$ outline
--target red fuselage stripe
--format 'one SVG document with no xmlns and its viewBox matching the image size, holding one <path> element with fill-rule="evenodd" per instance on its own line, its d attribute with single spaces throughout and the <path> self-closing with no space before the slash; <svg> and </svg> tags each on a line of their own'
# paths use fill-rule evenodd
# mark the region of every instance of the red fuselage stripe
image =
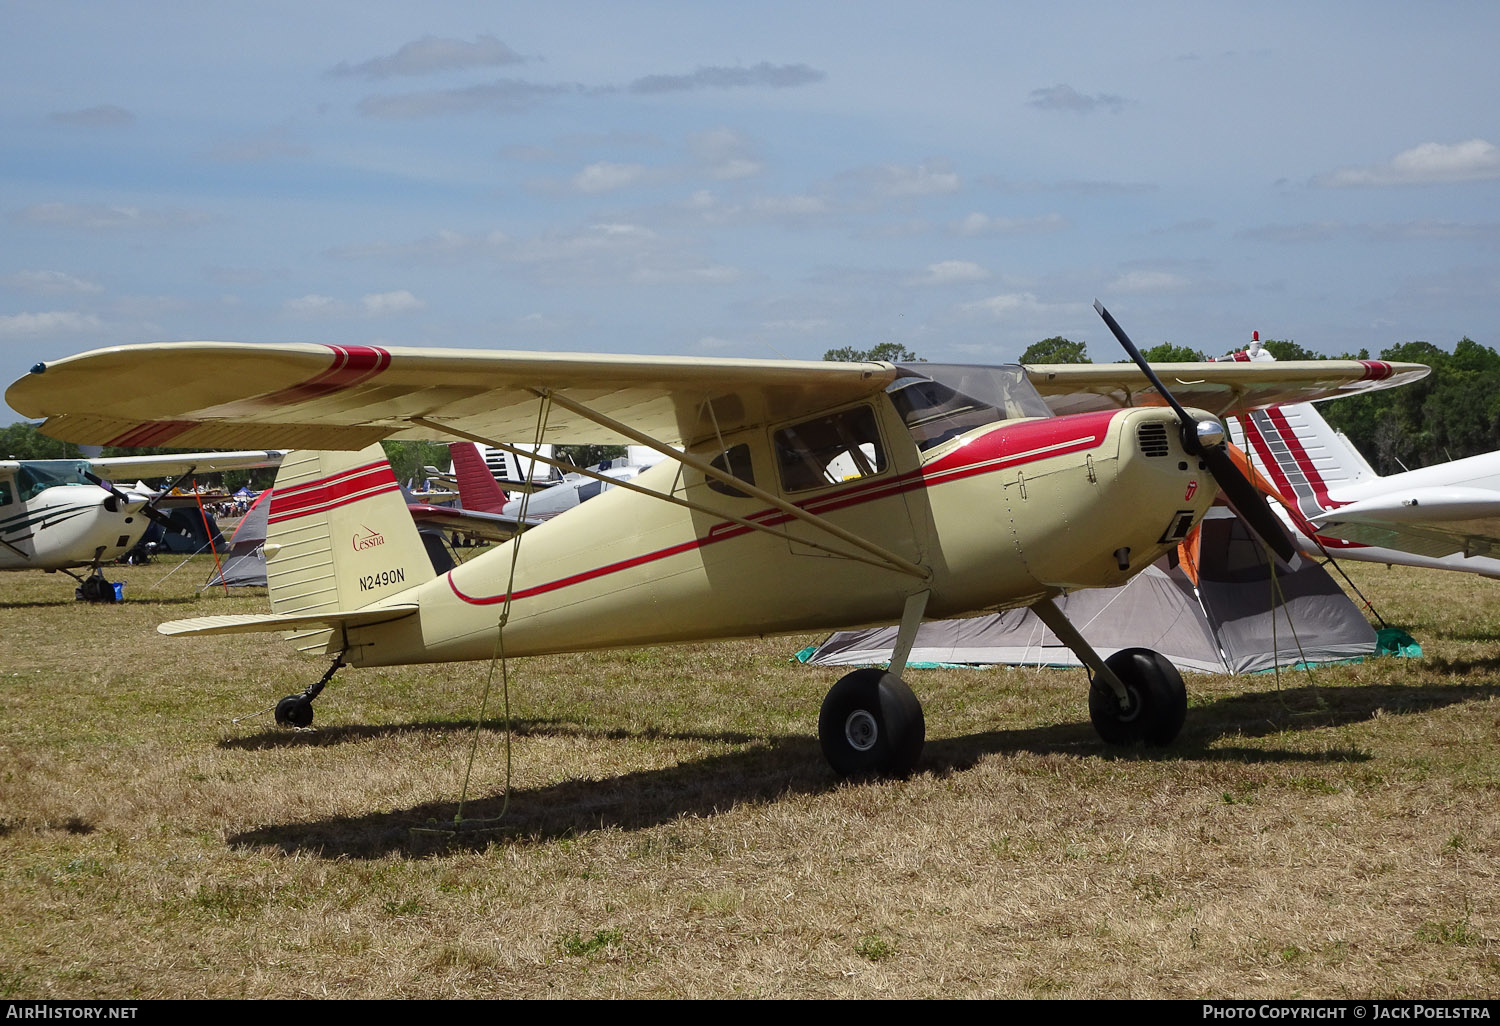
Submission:
<svg viewBox="0 0 1500 1026">
<path fill-rule="evenodd" d="M 1104 411 L 1023 423 L 991 431 L 954 450 L 929 466 L 889 480 L 863 482 L 849 488 L 797 504 L 809 512 L 820 514 L 858 505 L 919 488 L 927 488 L 979 474 L 1097 447 L 1104 441 L 1110 423 L 1120 411 Z M 749 533 L 753 529 L 727 520 L 716 525 L 703 537 L 517 591 L 509 596 L 514 601 L 539 595 L 705 547 Z M 445 576 L 452 593 L 463 601 L 477 606 L 506 602 L 506 594 L 485 597 L 471 596 L 459 590 L 451 571 Z M 794 520 L 793 515 L 773 509 L 752 514 L 744 518 L 771 527 Z"/>
</svg>

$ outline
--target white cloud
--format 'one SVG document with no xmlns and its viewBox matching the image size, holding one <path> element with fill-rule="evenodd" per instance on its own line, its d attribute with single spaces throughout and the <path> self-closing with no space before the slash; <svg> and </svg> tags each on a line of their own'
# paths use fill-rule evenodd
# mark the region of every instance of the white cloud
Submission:
<svg viewBox="0 0 1500 1026">
<path fill-rule="evenodd" d="M 875 193 L 889 197 L 922 196 L 955 193 L 962 187 L 962 181 L 950 161 L 935 158 L 915 166 L 886 165 L 865 173 L 871 179 Z"/>
<path fill-rule="evenodd" d="M 941 285 L 985 280 L 991 275 L 985 268 L 973 262 L 958 260 L 949 260 L 928 265 L 924 273 L 907 280 L 908 284 L 925 285 Z"/>
<path fill-rule="evenodd" d="M 332 297 L 314 294 L 310 294 L 302 297 L 286 301 L 283 305 L 283 311 L 294 316 L 321 317 L 341 316 L 347 313 L 347 305 Z"/>
<path fill-rule="evenodd" d="M 23 337 L 98 330 L 103 327 L 103 322 L 94 315 L 68 311 L 52 311 L 36 313 L 24 313 L 0 317 L 0 337 Z"/>
<path fill-rule="evenodd" d="M 44 226 L 92 230 L 150 229 L 191 226 L 206 223 L 209 218 L 204 214 L 176 209 L 150 210 L 132 206 L 100 204 L 48 203 L 29 206 L 16 213 L 13 218 L 22 223 Z"/>
<path fill-rule="evenodd" d="M 101 285 L 59 271 L 45 270 L 26 270 L 7 275 L 0 279 L 0 283 L 17 290 L 40 294 L 79 294 L 98 293 L 103 291 Z"/>
<path fill-rule="evenodd" d="M 523 63 L 527 59 L 491 35 L 480 35 L 472 42 L 428 35 L 404 45 L 392 54 L 374 58 L 352 65 L 342 62 L 329 71 L 334 76 L 352 76 L 372 79 L 436 73 L 445 71 Z"/>
<path fill-rule="evenodd" d="M 1386 163 L 1367 167 L 1342 169 L 1314 180 L 1318 184 L 1334 187 L 1440 184 L 1500 179 L 1500 147 L 1478 138 L 1450 145 L 1432 142 L 1421 144 L 1398 154 Z"/>
<path fill-rule="evenodd" d="M 370 316 L 385 316 L 405 313 L 425 309 L 426 303 L 405 289 L 390 292 L 367 294 L 360 299 L 360 306 L 364 313 Z"/>
<path fill-rule="evenodd" d="M 571 180 L 572 187 L 578 191 L 587 194 L 596 194 L 614 191 L 632 186 L 645 180 L 650 172 L 644 165 L 600 162 L 588 166 Z"/>
<path fill-rule="evenodd" d="M 713 178 L 721 180 L 737 180 L 755 176 L 765 168 L 762 162 L 756 158 L 747 139 L 739 133 L 727 128 L 719 128 L 692 136 L 689 141 L 690 148 L 695 157 L 707 167 L 707 171 Z"/>
<path fill-rule="evenodd" d="M 337 247 L 328 251 L 329 255 L 341 259 L 389 259 L 416 262 L 435 262 L 498 253 L 509 240 L 500 230 L 477 234 L 470 234 L 443 228 L 433 235 L 408 242 L 395 242 L 381 241 Z"/>
<path fill-rule="evenodd" d="M 1120 275 L 1106 286 L 1107 291 L 1114 293 L 1141 293 L 1173 291 L 1186 287 L 1189 281 L 1179 275 L 1164 271 L 1136 270 Z"/>
<path fill-rule="evenodd" d="M 751 67 L 732 67 L 714 66 L 700 67 L 691 73 L 680 75 L 655 74 L 636 79 L 627 87 L 631 92 L 645 94 L 685 91 L 713 88 L 721 89 L 760 86 L 778 88 L 794 87 L 822 81 L 826 77 L 825 73 L 804 64 L 776 65 L 762 62 Z"/>
<path fill-rule="evenodd" d="M 1084 95 L 1068 84 L 1059 84 L 1054 86 L 1032 90 L 1029 105 L 1044 110 L 1064 111 L 1081 114 L 1091 113 L 1098 110 L 1105 110 L 1117 114 L 1126 104 L 1122 97 L 1110 94 Z"/>
<path fill-rule="evenodd" d="M 952 230 L 959 235 L 969 237 L 1026 234 L 1058 231 L 1067 227 L 1068 223 L 1064 217 L 1055 213 L 1029 218 L 1004 218 L 973 211 L 953 225 Z"/>
<path fill-rule="evenodd" d="M 1034 294 L 1027 292 L 1000 294 L 980 300 L 963 304 L 960 308 L 963 312 L 989 315 L 999 317 L 1018 312 L 1037 312 L 1041 307 Z"/>
</svg>

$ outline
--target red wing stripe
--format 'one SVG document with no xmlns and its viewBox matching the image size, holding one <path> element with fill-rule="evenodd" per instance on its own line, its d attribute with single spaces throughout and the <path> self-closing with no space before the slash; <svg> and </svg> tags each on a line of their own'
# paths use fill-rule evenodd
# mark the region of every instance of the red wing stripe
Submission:
<svg viewBox="0 0 1500 1026">
<path fill-rule="evenodd" d="M 170 440 L 199 425 L 197 421 L 159 421 L 140 424 L 103 444 L 118 447 L 160 447 L 169 444 Z"/>
<path fill-rule="evenodd" d="M 384 371 L 392 360 L 389 351 L 376 347 L 327 345 L 334 354 L 333 365 L 318 375 L 304 382 L 260 397 L 254 401 L 260 405 L 289 405 L 322 397 L 358 385 Z"/>
</svg>

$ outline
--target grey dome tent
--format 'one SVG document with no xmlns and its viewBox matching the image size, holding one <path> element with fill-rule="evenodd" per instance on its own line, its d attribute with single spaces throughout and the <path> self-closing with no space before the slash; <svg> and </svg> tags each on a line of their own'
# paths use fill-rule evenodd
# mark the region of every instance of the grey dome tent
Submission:
<svg viewBox="0 0 1500 1026">
<path fill-rule="evenodd" d="M 1377 648 L 1377 633 L 1322 566 L 1299 555 L 1288 565 L 1272 559 L 1237 517 L 1226 514 L 1207 518 L 1199 529 L 1195 551 L 1197 586 L 1188 574 L 1194 559 L 1173 568 L 1159 562 L 1116 589 L 1088 589 L 1060 597 L 1057 604 L 1102 657 L 1136 645 L 1160 651 L 1182 672 L 1246 673 L 1293 665 L 1350 660 L 1372 655 Z M 1027 608 L 965 619 L 928 622 L 920 628 L 908 665 L 1023 665 L 1078 666 L 1081 662 Z M 894 626 L 835 633 L 813 650 L 798 654 L 803 661 L 819 665 L 872 665 L 888 662 L 898 629 Z"/>
</svg>

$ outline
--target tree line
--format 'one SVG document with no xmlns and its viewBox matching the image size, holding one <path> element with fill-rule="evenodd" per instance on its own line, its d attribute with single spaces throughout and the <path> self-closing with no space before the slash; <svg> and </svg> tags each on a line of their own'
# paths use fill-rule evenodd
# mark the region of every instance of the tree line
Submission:
<svg viewBox="0 0 1500 1026">
<path fill-rule="evenodd" d="M 1331 425 L 1344 433 L 1380 475 L 1386 475 L 1500 449 L 1500 353 L 1465 336 L 1450 353 L 1426 341 L 1400 343 L 1381 350 L 1375 359 L 1424 364 L 1432 368 L 1431 374 L 1416 383 L 1320 403 L 1317 408 Z M 1054 336 L 1034 344 L 1022 354 L 1021 363 L 1090 363 L 1085 344 Z M 1278 360 L 1369 360 L 1369 350 L 1331 357 L 1315 353 L 1290 340 L 1264 340 L 1263 345 Z M 1194 362 L 1208 358 L 1203 352 L 1165 342 L 1142 352 L 1149 362 Z"/>
</svg>

